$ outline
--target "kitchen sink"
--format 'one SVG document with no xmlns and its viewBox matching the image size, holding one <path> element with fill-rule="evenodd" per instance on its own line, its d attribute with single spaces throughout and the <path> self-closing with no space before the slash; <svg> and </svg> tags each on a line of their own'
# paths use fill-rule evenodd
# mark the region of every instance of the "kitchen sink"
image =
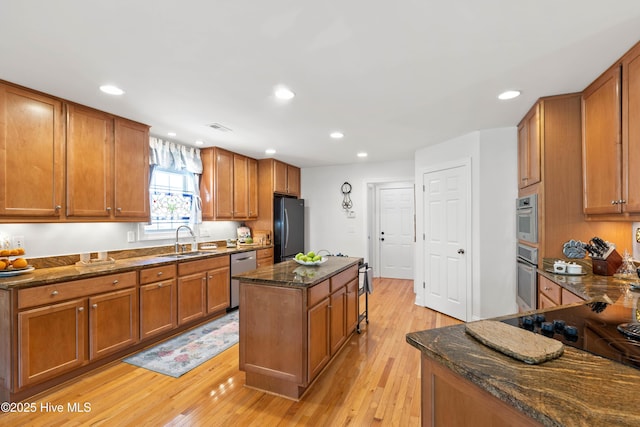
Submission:
<svg viewBox="0 0 640 427">
<path fill-rule="evenodd" d="M 195 251 L 179 253 L 174 253 L 163 255 L 162 256 L 164 257 L 177 259 L 181 259 L 201 256 L 208 255 L 212 255 L 218 253 L 217 251 L 212 251 L 208 250 L 206 251 Z"/>
</svg>

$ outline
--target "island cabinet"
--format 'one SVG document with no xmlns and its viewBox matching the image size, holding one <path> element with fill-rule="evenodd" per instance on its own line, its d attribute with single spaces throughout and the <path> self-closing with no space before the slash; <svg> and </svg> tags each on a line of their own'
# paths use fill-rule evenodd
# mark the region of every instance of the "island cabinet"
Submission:
<svg viewBox="0 0 640 427">
<path fill-rule="evenodd" d="M 177 284 L 176 280 L 177 268 L 175 264 L 143 269 L 139 272 L 140 296 L 140 338 L 145 339 L 173 329 L 177 327 Z"/>
<path fill-rule="evenodd" d="M 252 387 L 298 400 L 327 365 L 338 353 L 355 329 L 352 319 L 357 313 L 357 307 L 351 307 L 347 291 L 357 282 L 358 272 L 357 262 L 351 257 L 351 261 L 330 259 L 326 264 L 335 261 L 338 271 L 329 267 L 317 272 L 318 278 L 308 285 L 292 283 L 284 285 L 299 267 L 293 260 L 257 269 L 254 276 L 250 273 L 240 275 L 240 369 L 246 372 L 246 385 Z M 276 278 L 280 273 L 284 282 L 261 281 L 260 277 Z M 315 275 L 313 266 L 302 272 L 298 270 L 296 274 Z"/>
<path fill-rule="evenodd" d="M 0 218 L 16 221 L 24 217 L 57 220 L 63 215 L 64 189 L 64 110 L 62 102 L 58 99 L 0 82 L 0 168 L 3 172 L 0 176 Z"/>
<path fill-rule="evenodd" d="M 138 342 L 137 280 L 135 271 L 30 288 L 19 289 L 17 301 L 17 391 L 52 378 L 132 345 Z"/>
<path fill-rule="evenodd" d="M 149 147 L 148 126 L 113 116 L 107 113 L 74 104 L 67 104 L 67 141 L 66 145 L 67 189 L 66 213 L 68 218 L 82 218 L 98 220 L 123 221 L 133 221 L 148 220 L 150 211 L 148 194 L 149 180 Z"/>
<path fill-rule="evenodd" d="M 203 219 L 220 220 L 245 220 L 258 218 L 258 161 L 254 159 L 216 147 L 201 150 L 203 166 L 200 189 L 202 201 Z"/>
<path fill-rule="evenodd" d="M 526 427 L 542 426 L 542 424 L 518 411 L 513 407 L 503 402 L 471 382 L 435 361 L 423 355 L 421 359 L 422 392 L 422 426 L 435 427 L 439 426 L 464 427 L 468 426 L 505 427 L 519 426 Z"/>
<path fill-rule="evenodd" d="M 640 219 L 640 172 L 636 166 L 640 160 L 640 124 L 634 118 L 640 114 L 640 44 L 637 44 L 584 90 L 582 98 L 584 199 L 584 213 L 604 219 L 635 220 Z"/>
</svg>

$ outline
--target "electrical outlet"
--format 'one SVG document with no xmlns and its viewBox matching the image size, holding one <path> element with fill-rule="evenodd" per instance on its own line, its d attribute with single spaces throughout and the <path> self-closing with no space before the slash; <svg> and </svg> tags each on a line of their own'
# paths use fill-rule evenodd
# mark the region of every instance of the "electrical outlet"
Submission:
<svg viewBox="0 0 640 427">
<path fill-rule="evenodd" d="M 127 234 L 127 241 L 128 243 L 132 243 L 135 242 L 135 232 L 133 231 L 128 231 Z"/>
<path fill-rule="evenodd" d="M 13 240 L 13 247 L 16 248 L 23 248 L 25 247 L 24 236 L 14 236 L 12 240 Z"/>
</svg>

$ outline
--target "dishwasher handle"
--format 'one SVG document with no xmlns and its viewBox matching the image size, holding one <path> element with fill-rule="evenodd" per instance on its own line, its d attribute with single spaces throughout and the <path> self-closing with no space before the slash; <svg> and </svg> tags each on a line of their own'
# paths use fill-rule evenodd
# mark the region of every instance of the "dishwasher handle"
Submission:
<svg viewBox="0 0 640 427">
<path fill-rule="evenodd" d="M 253 259 L 253 256 L 246 256 L 248 257 L 240 258 L 236 258 L 232 261 L 234 262 L 237 262 L 249 260 Z"/>
</svg>

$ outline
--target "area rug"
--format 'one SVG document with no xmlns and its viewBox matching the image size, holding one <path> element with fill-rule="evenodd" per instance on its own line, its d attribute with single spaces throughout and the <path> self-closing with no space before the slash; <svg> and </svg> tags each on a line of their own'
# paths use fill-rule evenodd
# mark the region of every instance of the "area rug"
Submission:
<svg viewBox="0 0 640 427">
<path fill-rule="evenodd" d="M 186 332 L 176 337 L 122 360 L 127 363 L 173 377 L 177 378 L 229 348 L 238 342 L 239 321 L 238 309 L 220 318 Z"/>
</svg>

